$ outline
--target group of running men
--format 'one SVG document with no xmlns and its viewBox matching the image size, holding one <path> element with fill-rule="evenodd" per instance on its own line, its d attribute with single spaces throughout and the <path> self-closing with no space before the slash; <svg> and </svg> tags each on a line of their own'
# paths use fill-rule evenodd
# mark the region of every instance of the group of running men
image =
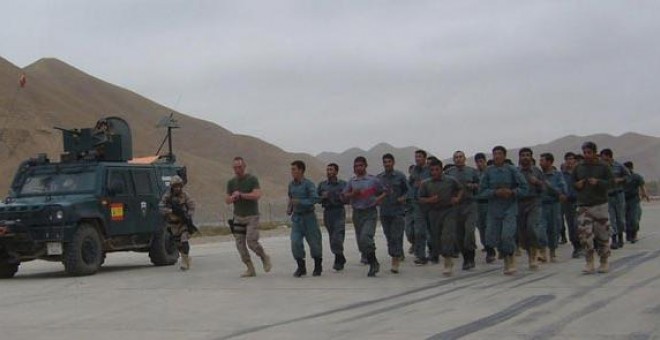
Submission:
<svg viewBox="0 0 660 340">
<path fill-rule="evenodd" d="M 375 255 L 374 234 L 379 219 L 386 240 L 392 273 L 397 273 L 404 256 L 403 241 L 405 235 L 411 246 L 408 252 L 414 255 L 414 264 L 439 263 L 442 256 L 444 267 L 443 274 L 448 276 L 453 274 L 454 259 L 462 255 L 462 270 L 475 268 L 476 232 L 478 228 L 488 263 L 494 263 L 498 256 L 504 261 L 504 274 L 511 275 L 517 271 L 515 257 L 520 250 L 526 250 L 530 270 L 538 270 L 539 262 L 557 262 L 557 244 L 567 242 L 566 232 L 574 248 L 573 258 L 586 257 L 585 273 L 595 273 L 595 253 L 599 255 L 600 264 L 597 270 L 604 273 L 609 271 L 608 258 L 611 250 L 623 247 L 625 233 L 627 241 L 634 243 L 638 240 L 639 221 L 641 217 L 640 197 L 648 200 L 643 178 L 633 171 L 631 161 L 624 165 L 614 161 L 612 150 L 604 149 L 599 153 L 593 141 L 582 144 L 582 154 L 566 153 L 559 170 L 551 153 L 540 154 L 537 167 L 531 148 L 522 148 L 519 152 L 519 166 L 514 166 L 507 158 L 507 150 L 500 145 L 492 149 L 492 159 L 488 161 L 484 153 L 474 155 L 476 169 L 467 165 L 465 153 L 457 150 L 453 155 L 453 163 L 443 166 L 442 161 L 421 150 L 415 151 L 415 164 L 409 168 L 408 176 L 394 169 L 395 160 L 392 154 L 382 155 L 383 171 L 376 176 L 368 174 L 366 157 L 356 157 L 353 164 L 354 176 L 346 182 L 338 178 L 338 164 L 327 164 L 327 179 L 316 185 L 304 177 L 305 165 L 301 160 L 291 163 L 292 180 L 289 185 L 289 213 L 292 219 L 291 241 L 292 253 L 298 267 L 293 275 L 299 277 L 307 273 L 303 240 L 308 243 L 314 263 L 313 276 L 322 274 L 322 239 L 314 208 L 318 202 L 323 206 L 323 221 L 329 236 L 331 250 L 335 257 L 333 269 L 340 272 L 346 263 L 343 249 L 345 233 L 346 204 L 350 204 L 361 261 L 369 266 L 368 276 L 375 276 L 381 267 Z"/>
<path fill-rule="evenodd" d="M 437 157 L 428 157 L 424 150 L 415 150 L 415 164 L 409 167 L 408 176 L 394 168 L 396 159 L 389 153 L 382 156 L 383 171 L 376 176 L 368 174 L 366 157 L 356 157 L 353 163 L 354 176 L 348 182 L 338 178 L 339 166 L 334 163 L 328 164 L 326 170 L 327 179 L 317 185 L 305 177 L 306 164 L 298 159 L 290 164 L 292 180 L 288 187 L 288 213 L 291 217 L 291 251 L 297 265 L 294 277 L 307 275 L 305 240 L 314 263 L 313 277 L 322 274 L 322 237 L 314 207 L 320 203 L 323 208 L 323 222 L 328 233 L 330 247 L 334 257 L 333 269 L 340 272 L 345 266 L 344 246 L 347 205 L 351 206 L 351 215 L 362 263 L 369 265 L 368 276 L 375 276 L 380 270 L 374 239 L 378 220 L 382 227 L 391 261 L 390 271 L 398 274 L 404 257 L 404 234 L 411 245 L 407 252 L 414 255 L 414 265 L 444 262 L 443 275 L 453 275 L 454 260 L 462 255 L 462 270 L 475 268 L 476 234 L 477 229 L 488 263 L 494 263 L 498 257 L 504 260 L 503 273 L 510 276 L 517 271 L 515 260 L 522 250 L 526 250 L 530 271 L 538 270 L 540 262 L 557 262 L 557 244 L 570 241 L 573 247 L 573 258 L 586 257 L 585 273 L 608 272 L 610 249 L 623 248 L 625 232 L 627 242 L 637 243 L 641 215 L 640 198 L 649 199 L 641 176 L 633 171 L 633 164 L 615 162 L 610 148 L 599 151 L 593 141 L 582 144 L 582 154 L 567 152 L 558 170 L 555 166 L 553 153 L 543 153 L 538 157 L 538 167 L 531 148 L 519 149 L 519 165 L 515 167 L 507 157 L 507 150 L 501 146 L 493 147 L 490 161 L 482 152 L 473 156 L 476 167 L 467 166 L 464 151 L 453 152 L 453 164 L 444 165 Z M 233 162 L 235 176 L 227 184 L 225 203 L 234 205 L 234 217 L 230 222 L 240 256 L 247 268 L 242 277 L 257 275 L 247 248 L 259 255 L 266 273 L 272 268 L 271 260 L 259 242 L 259 222 L 258 201 L 262 194 L 257 177 L 246 172 L 246 161 L 237 156 Z M 189 256 L 185 255 L 185 268 L 190 268 Z M 599 255 L 600 265 L 595 267 L 595 253 Z"/>
</svg>

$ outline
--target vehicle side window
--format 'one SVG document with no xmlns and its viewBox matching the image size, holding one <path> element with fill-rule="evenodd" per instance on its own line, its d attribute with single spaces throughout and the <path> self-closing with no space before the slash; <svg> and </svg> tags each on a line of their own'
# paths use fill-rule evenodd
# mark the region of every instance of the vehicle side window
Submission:
<svg viewBox="0 0 660 340">
<path fill-rule="evenodd" d="M 153 190 L 152 183 L 153 185 L 151 173 L 147 170 L 136 170 L 132 172 L 136 191 L 136 195 L 141 196 L 147 196 L 152 195 Z"/>
<path fill-rule="evenodd" d="M 113 195 L 120 196 L 131 196 L 131 188 L 127 171 L 115 170 L 110 170 L 108 175 L 107 182 L 107 187 L 111 188 L 115 191 Z"/>
</svg>

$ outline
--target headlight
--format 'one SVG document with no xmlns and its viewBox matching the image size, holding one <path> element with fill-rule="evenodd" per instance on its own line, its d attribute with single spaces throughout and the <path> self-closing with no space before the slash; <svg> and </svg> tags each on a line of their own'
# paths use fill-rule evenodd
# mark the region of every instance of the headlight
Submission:
<svg viewBox="0 0 660 340">
<path fill-rule="evenodd" d="M 62 220 L 64 217 L 64 212 L 61 210 L 59 210 L 55 212 L 54 216 L 56 220 Z"/>
</svg>

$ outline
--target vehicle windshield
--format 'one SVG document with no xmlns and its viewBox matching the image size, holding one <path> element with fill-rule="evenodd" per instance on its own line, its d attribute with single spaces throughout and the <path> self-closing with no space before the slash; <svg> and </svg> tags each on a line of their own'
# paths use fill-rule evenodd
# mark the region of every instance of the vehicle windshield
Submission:
<svg viewBox="0 0 660 340">
<path fill-rule="evenodd" d="M 18 192 L 20 196 L 24 196 L 28 195 L 33 196 L 77 193 L 94 191 L 95 185 L 95 172 L 92 171 L 56 172 L 54 168 L 51 172 L 37 172 L 29 173 L 25 178 Z"/>
</svg>

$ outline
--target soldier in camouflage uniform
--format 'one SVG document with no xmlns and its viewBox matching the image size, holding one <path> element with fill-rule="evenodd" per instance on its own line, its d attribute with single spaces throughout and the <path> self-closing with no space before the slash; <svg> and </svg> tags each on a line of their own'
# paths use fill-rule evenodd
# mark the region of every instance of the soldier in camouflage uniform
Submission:
<svg viewBox="0 0 660 340">
<path fill-rule="evenodd" d="M 608 258 L 610 254 L 610 246 L 609 242 L 610 232 L 608 205 L 608 190 L 614 182 L 612 172 L 607 164 L 598 159 L 596 143 L 586 141 L 582 146 L 584 161 L 578 164 L 572 174 L 575 188 L 577 192 L 578 222 L 578 236 L 581 244 L 586 254 L 586 265 L 582 272 L 589 274 L 594 273 L 594 247 L 598 252 L 600 259 L 600 266 L 597 271 L 604 273 L 609 271 Z"/>
<path fill-rule="evenodd" d="M 170 187 L 162 197 L 159 206 L 160 212 L 165 216 L 168 230 L 171 234 L 181 255 L 180 270 L 186 270 L 190 269 L 191 261 L 189 254 L 190 250 L 189 241 L 190 233 L 189 226 L 185 224 L 181 217 L 174 213 L 174 209 L 180 208 L 190 219 L 194 213 L 195 207 L 195 203 L 186 192 L 183 191 L 184 181 L 178 176 L 173 176 L 170 183 Z"/>
</svg>

